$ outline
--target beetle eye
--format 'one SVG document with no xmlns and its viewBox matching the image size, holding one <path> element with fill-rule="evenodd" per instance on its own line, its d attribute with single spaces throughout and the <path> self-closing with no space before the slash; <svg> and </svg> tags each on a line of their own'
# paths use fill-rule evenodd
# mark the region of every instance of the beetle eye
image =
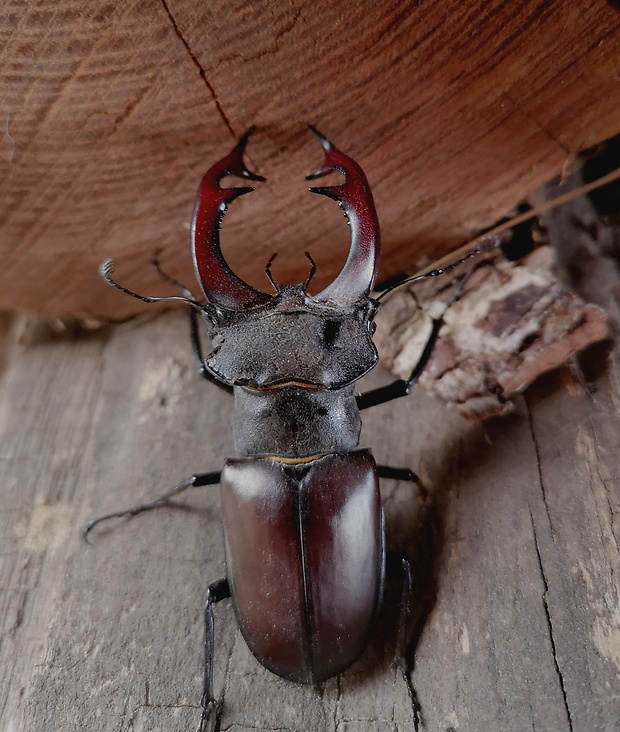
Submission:
<svg viewBox="0 0 620 732">
<path fill-rule="evenodd" d="M 328 348 L 333 348 L 337 340 L 341 327 L 341 323 L 338 321 L 329 320 L 325 322 L 324 333 L 323 335 L 325 344 Z"/>
</svg>

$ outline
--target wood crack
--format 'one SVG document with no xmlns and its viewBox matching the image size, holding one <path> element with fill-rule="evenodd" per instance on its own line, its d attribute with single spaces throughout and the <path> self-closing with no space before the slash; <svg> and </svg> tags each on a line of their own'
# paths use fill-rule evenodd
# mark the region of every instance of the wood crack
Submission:
<svg viewBox="0 0 620 732">
<path fill-rule="evenodd" d="M 218 99 L 214 88 L 207 78 L 206 71 L 193 51 L 189 43 L 180 29 L 166 1 L 167 0 L 161 0 L 162 5 L 171 23 L 175 33 L 185 48 L 191 60 L 198 70 L 200 76 L 208 90 L 222 119 L 231 133 L 235 140 L 238 136 Z"/>
<path fill-rule="evenodd" d="M 405 665 L 403 661 L 397 665 L 397 669 L 401 674 L 406 686 L 410 703 L 413 720 L 414 732 L 420 732 L 420 726 L 422 723 L 422 710 L 418 695 L 411 678 L 411 672 Z M 394 716 L 392 720 L 394 722 Z"/>
<path fill-rule="evenodd" d="M 559 148 L 563 152 L 570 157 L 575 155 L 574 151 L 572 151 L 565 145 L 544 125 L 523 106 L 522 106 L 517 110 L 529 120 Z M 518 108 L 514 105 L 515 110 Z"/>
<path fill-rule="evenodd" d="M 530 433 L 534 447 L 536 456 L 537 470 L 542 499 L 549 524 L 552 541 L 555 543 L 555 535 L 546 495 L 545 484 L 543 479 L 541 458 L 539 446 L 534 428 L 532 414 L 527 401 L 527 396 L 525 399 Z"/>
<path fill-rule="evenodd" d="M 272 47 L 262 49 L 253 54 L 246 54 L 238 52 L 221 57 L 214 66 L 208 70 L 219 70 L 222 66 L 232 62 L 239 61 L 245 64 L 259 61 L 267 56 L 279 54 L 281 44 L 281 40 L 294 29 L 298 21 L 302 14 L 299 10 L 293 17 L 275 36 L 272 43 Z"/>
<path fill-rule="evenodd" d="M 117 115 L 114 120 L 112 129 L 110 134 L 114 134 L 120 125 L 129 117 L 151 90 L 156 77 L 152 75 L 147 82 L 143 89 L 139 91 L 135 98 L 130 101 L 126 106 L 124 110 Z"/>
<path fill-rule="evenodd" d="M 274 727 L 259 726 L 244 724 L 242 729 L 247 729 L 256 730 L 260 732 L 283 732 L 282 726 Z M 238 722 L 235 722 L 225 727 L 221 728 L 221 732 L 226 732 L 240 726 Z M 286 732 L 306 732 L 305 730 L 298 728 L 299 729 L 292 728 Z"/>
<path fill-rule="evenodd" d="M 548 581 L 545 573 L 534 520 L 531 508 L 530 509 L 530 516 L 534 541 L 540 574 L 543 583 L 544 589 L 542 596 L 543 604 L 548 632 L 551 645 L 554 665 L 567 715 L 570 732 L 573 732 L 574 728 L 563 676 L 558 659 L 551 615 L 548 601 L 549 589 Z"/>
<path fill-rule="evenodd" d="M 0 98 L 0 135 L 2 142 L 0 145 L 0 173 L 8 178 L 12 177 L 13 171 L 13 159 L 15 151 L 15 141 L 9 131 L 9 127 L 11 115 L 11 109 L 4 99 Z M 6 167 L 6 172 L 3 171 Z"/>
<path fill-rule="evenodd" d="M 341 693 L 341 681 L 340 675 L 336 677 L 336 697 L 333 710 L 333 718 L 334 730 L 338 730 L 339 725 L 338 716 L 339 709 L 340 705 Z"/>
</svg>

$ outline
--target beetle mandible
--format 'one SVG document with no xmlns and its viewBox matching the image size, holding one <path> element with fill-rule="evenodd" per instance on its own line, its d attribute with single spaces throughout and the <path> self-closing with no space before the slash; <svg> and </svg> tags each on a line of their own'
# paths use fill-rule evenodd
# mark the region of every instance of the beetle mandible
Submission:
<svg viewBox="0 0 620 732">
<path fill-rule="evenodd" d="M 219 229 L 228 204 L 255 187 L 223 188 L 222 178 L 233 175 L 254 182 L 266 180 L 247 169 L 243 154 L 253 128 L 244 135 L 230 153 L 206 171 L 199 188 L 190 231 L 195 272 L 207 302 L 201 302 L 191 292 L 157 268 L 162 276 L 181 290 L 182 296 L 145 298 L 112 280 L 112 261 L 102 263 L 101 274 L 111 286 L 148 303 L 177 299 L 189 304 L 192 342 L 200 376 L 234 394 L 233 437 L 239 457 L 226 459 L 220 472 L 192 475 L 161 496 L 144 504 L 93 519 L 84 528 L 84 538 L 97 523 L 115 516 L 132 515 L 158 506 L 191 486 L 221 484 L 227 577 L 209 586 L 205 604 L 205 660 L 201 728 L 217 705 L 213 691 L 213 604 L 231 596 L 241 632 L 255 657 L 272 672 L 297 682 L 311 683 L 335 676 L 351 665 L 364 650 L 381 602 L 386 562 L 383 513 L 379 490 L 379 477 L 416 481 L 418 477 L 409 469 L 377 465 L 368 449 L 359 449 L 360 411 L 408 394 L 427 364 L 444 320 L 434 318 L 428 341 L 410 377 L 356 396 L 354 383 L 375 366 L 379 357 L 373 342 L 374 317 L 387 290 L 371 298 L 380 256 L 379 224 L 369 185 L 361 167 L 309 124 L 325 153 L 324 165 L 306 179 L 315 179 L 337 170 L 345 176 L 344 183 L 309 189 L 336 200 L 344 211 L 351 231 L 350 252 L 341 272 L 327 287 L 312 297 L 306 291 L 316 268 L 309 254 L 310 272 L 305 284 L 277 284 L 270 275 L 271 258 L 265 271 L 274 289 L 273 296 L 250 286 L 231 271 L 220 250 Z M 411 572 L 405 557 L 401 561 L 404 583 L 399 636 L 402 673 L 412 694 L 403 659 Z M 496 243 L 495 239 L 455 263 L 404 282 L 442 274 Z M 202 314 L 212 346 L 211 354 L 204 355 L 198 327 L 198 313 Z"/>
</svg>

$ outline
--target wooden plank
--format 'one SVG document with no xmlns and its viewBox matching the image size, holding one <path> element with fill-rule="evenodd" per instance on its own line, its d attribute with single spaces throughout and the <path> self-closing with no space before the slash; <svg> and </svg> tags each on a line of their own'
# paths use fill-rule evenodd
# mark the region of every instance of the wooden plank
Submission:
<svg viewBox="0 0 620 732">
<path fill-rule="evenodd" d="M 305 194 L 302 175 L 320 165 L 320 150 L 302 126 L 305 119 L 314 122 L 363 165 L 373 188 L 383 229 L 382 278 L 412 270 L 422 257 L 436 258 L 495 221 L 530 192 L 562 170 L 579 151 L 619 132 L 617 62 L 620 51 L 620 15 L 612 3 L 531 3 L 477 2 L 364 3 L 352 2 L 209 2 L 138 0 L 124 4 L 98 0 L 85 8 L 74 0 L 22 3 L 7 1 L 0 22 L 0 69 L 3 81 L 0 108 L 0 308 L 34 312 L 47 317 L 122 318 L 141 309 L 139 302 L 116 297 L 98 278 L 96 267 L 106 256 L 118 259 L 118 274 L 133 288 L 153 293 L 158 287 L 146 265 L 158 248 L 174 274 L 191 282 L 191 265 L 186 246 L 193 199 L 202 172 L 229 149 L 233 139 L 255 122 L 261 129 L 250 150 L 251 163 L 271 180 L 262 192 L 239 202 L 225 223 L 224 245 L 234 269 L 254 286 L 267 287 L 262 267 L 274 251 L 281 252 L 273 271 L 278 280 L 304 281 L 308 267 L 302 250 L 309 248 L 319 267 L 314 285 L 319 289 L 337 273 L 346 256 L 346 228 L 333 203 Z"/>
<path fill-rule="evenodd" d="M 192 729 L 197 721 L 201 678 L 201 605 L 206 585 L 224 574 L 217 488 L 203 488 L 179 498 L 176 506 L 100 527 L 90 548 L 79 538 L 79 528 L 88 518 L 153 496 L 194 470 L 216 470 L 232 448 L 229 434 L 230 398 L 194 376 L 183 317 L 172 314 L 77 337 L 53 337 L 44 329 L 6 333 L 7 354 L 0 390 L 0 427 L 2 451 L 1 576 L 2 639 L 0 728 L 11 732 L 83 730 L 143 730 L 169 732 Z M 383 485 L 390 548 L 407 550 L 415 564 L 414 682 L 422 711 L 420 730 L 585 732 L 618 730 L 619 669 L 618 556 L 618 378 L 613 370 L 597 377 L 597 394 L 587 399 L 566 370 L 547 376 L 508 418 L 472 426 L 423 393 L 364 412 L 363 444 L 372 446 L 378 462 L 413 467 L 423 476 L 421 488 L 386 480 Z M 216 688 L 226 701 L 222 729 L 295 731 L 320 729 L 357 732 L 412 730 L 414 714 L 401 678 L 388 666 L 393 653 L 397 586 L 390 586 L 376 637 L 358 665 L 316 690 L 278 680 L 257 663 L 246 648 L 227 602 L 217 609 Z M 387 374 L 376 371 L 366 381 L 366 387 L 385 382 Z"/>
</svg>

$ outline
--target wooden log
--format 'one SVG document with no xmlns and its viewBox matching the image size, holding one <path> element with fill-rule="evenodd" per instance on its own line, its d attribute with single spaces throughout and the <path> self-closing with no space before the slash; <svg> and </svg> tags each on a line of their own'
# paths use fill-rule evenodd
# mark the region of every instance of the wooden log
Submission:
<svg viewBox="0 0 620 732">
<path fill-rule="evenodd" d="M 0 127 L 0 307 L 54 317 L 70 315 L 107 320 L 138 312 L 142 306 L 105 289 L 95 268 L 106 256 L 117 259 L 118 274 L 128 285 L 151 294 L 163 289 L 145 266 L 157 249 L 172 274 L 193 282 L 186 238 L 199 176 L 253 122 L 261 128 L 249 151 L 252 165 L 271 180 L 263 190 L 238 203 L 224 225 L 225 252 L 235 270 L 255 286 L 268 287 L 262 271 L 270 254 L 280 251 L 273 273 L 280 281 L 301 281 L 307 273 L 303 249 L 309 249 L 320 267 L 314 285 L 319 289 L 337 273 L 346 255 L 346 226 L 330 202 L 304 194 L 301 177 L 321 161 L 320 151 L 301 123 L 313 121 L 365 167 L 374 191 L 383 228 L 382 278 L 412 270 L 422 258 L 436 258 L 478 232 L 570 162 L 577 152 L 619 131 L 616 64 L 620 48 L 620 15 L 612 3 L 545 3 L 461 2 L 434 3 L 276 2 L 138 2 L 127 4 L 98 0 L 87 5 L 64 0 L 53 5 L 40 1 L 22 5 L 9 2 L 2 17 Z"/>
</svg>

